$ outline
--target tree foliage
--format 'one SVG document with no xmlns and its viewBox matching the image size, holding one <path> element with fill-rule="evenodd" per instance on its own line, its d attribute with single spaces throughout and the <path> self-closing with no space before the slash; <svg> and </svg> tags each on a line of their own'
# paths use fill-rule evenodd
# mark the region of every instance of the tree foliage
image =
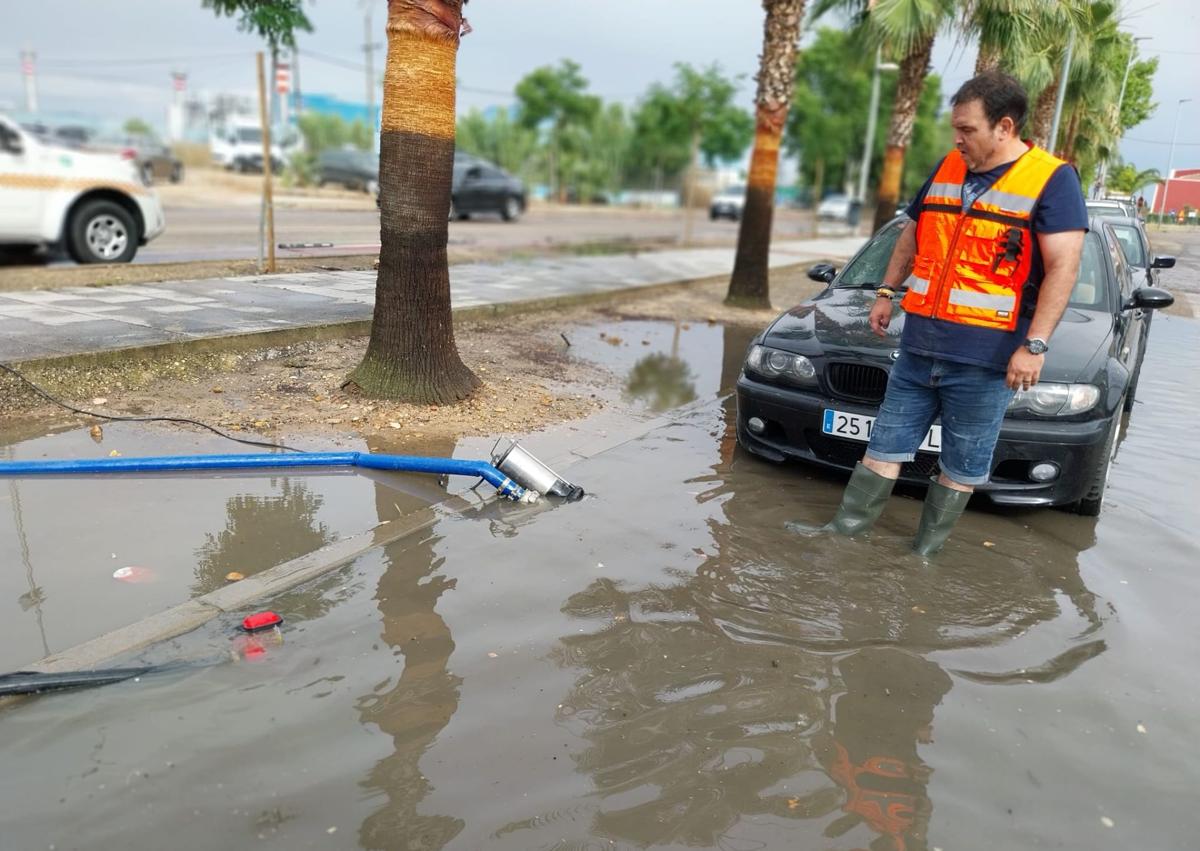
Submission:
<svg viewBox="0 0 1200 851">
<path fill-rule="evenodd" d="M 796 60 L 796 89 L 785 133 L 785 151 L 800 158 L 799 178 L 801 185 L 819 194 L 841 190 L 858 178 L 868 117 L 871 80 L 870 52 L 861 50 L 854 33 L 822 27 L 813 43 Z M 913 136 L 904 167 L 902 196 L 915 190 L 953 143 L 945 115 L 941 115 L 941 80 L 936 74 L 929 74 L 919 101 Z M 884 74 L 871 159 L 871 175 L 879 176 L 886 144 L 886 128 L 895 94 L 895 74 Z"/>
<path fill-rule="evenodd" d="M 302 7 L 302 0 L 202 0 L 202 6 L 211 9 L 218 15 L 237 18 L 239 30 L 254 33 L 263 38 L 274 52 L 281 46 L 295 48 L 295 35 L 297 31 L 312 32 L 312 25 Z"/>
<path fill-rule="evenodd" d="M 136 117 L 131 117 L 125 121 L 122 127 L 123 132 L 130 135 L 140 135 L 149 136 L 153 135 L 153 129 L 147 122 L 140 118 Z"/>
<path fill-rule="evenodd" d="M 313 155 L 325 150 L 342 148 L 348 146 L 363 150 L 371 150 L 373 146 L 373 134 L 370 126 L 361 120 L 349 122 L 337 115 L 307 113 L 300 116 L 297 121 L 299 130 L 304 140 L 306 150 Z"/>
<path fill-rule="evenodd" d="M 1163 179 L 1157 169 L 1138 170 L 1134 164 L 1123 162 L 1110 170 L 1106 184 L 1106 189 L 1125 195 L 1131 195 L 1135 192 L 1149 185 L 1161 183 Z"/>
<path fill-rule="evenodd" d="M 700 156 L 710 166 L 740 158 L 754 135 L 751 115 L 734 104 L 740 83 L 714 65 L 700 70 L 680 63 L 670 84 L 653 83 L 632 110 L 589 93 L 579 65 L 566 59 L 557 66 L 540 67 L 524 77 L 516 86 L 516 109 L 472 110 L 458 120 L 456 140 L 457 149 L 488 159 L 531 182 L 549 181 L 566 199 L 587 201 L 614 194 L 627 186 L 676 186 L 688 165 L 693 137 L 697 137 Z"/>
</svg>

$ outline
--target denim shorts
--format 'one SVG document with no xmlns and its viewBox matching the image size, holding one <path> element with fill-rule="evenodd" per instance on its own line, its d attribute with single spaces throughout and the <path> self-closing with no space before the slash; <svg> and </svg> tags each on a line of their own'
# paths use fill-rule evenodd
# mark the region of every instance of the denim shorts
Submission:
<svg viewBox="0 0 1200 851">
<path fill-rule="evenodd" d="M 948 478 L 963 485 L 981 485 L 988 481 L 995 447 L 1004 415 L 1014 392 L 1005 386 L 1006 373 L 989 368 L 926 357 L 902 350 L 891 371 L 884 400 L 873 428 L 866 454 L 873 459 L 885 462 L 911 462 L 931 426 L 941 416 L 941 449 L 939 461 L 941 469 Z"/>
</svg>

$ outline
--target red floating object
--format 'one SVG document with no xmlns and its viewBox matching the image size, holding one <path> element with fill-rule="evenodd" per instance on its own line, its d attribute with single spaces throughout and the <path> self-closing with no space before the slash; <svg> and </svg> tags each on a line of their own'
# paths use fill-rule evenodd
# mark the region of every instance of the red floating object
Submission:
<svg viewBox="0 0 1200 851">
<path fill-rule="evenodd" d="M 242 622 L 242 628 L 247 632 L 255 632 L 275 627 L 281 624 L 283 620 L 278 614 L 270 611 L 264 611 L 247 616 Z"/>
</svg>

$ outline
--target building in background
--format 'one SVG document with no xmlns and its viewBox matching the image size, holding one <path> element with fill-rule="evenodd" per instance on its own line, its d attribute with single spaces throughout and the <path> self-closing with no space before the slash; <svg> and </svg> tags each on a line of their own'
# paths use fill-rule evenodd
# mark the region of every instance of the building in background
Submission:
<svg viewBox="0 0 1200 851">
<path fill-rule="evenodd" d="M 1163 202 L 1169 206 L 1165 212 L 1188 209 L 1192 211 L 1190 217 L 1194 222 L 1196 215 L 1196 211 L 1200 209 L 1200 168 L 1173 169 L 1166 184 L 1156 186 L 1153 200 L 1150 208 L 1152 213 L 1163 213 Z"/>
</svg>

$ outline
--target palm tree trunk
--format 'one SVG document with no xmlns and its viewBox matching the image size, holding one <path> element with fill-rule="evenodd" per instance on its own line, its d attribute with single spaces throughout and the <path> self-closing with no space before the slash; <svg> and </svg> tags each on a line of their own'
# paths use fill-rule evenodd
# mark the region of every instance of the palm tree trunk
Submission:
<svg viewBox="0 0 1200 851">
<path fill-rule="evenodd" d="M 1040 92 L 1034 106 L 1030 131 L 1030 137 L 1040 148 L 1049 149 L 1048 137 L 1052 125 L 1058 86 L 1058 75 L 1056 75 L 1055 80 Z"/>
<path fill-rule="evenodd" d="M 740 224 L 735 263 L 725 304 L 751 308 L 769 308 L 769 255 L 774 199 L 780 144 L 795 84 L 795 57 L 803 16 L 804 0 L 762 0 L 766 15 L 764 30 L 764 46 L 757 78 L 755 139 L 745 202 Z"/>
<path fill-rule="evenodd" d="M 991 45 L 980 45 L 974 72 L 976 76 L 986 73 L 999 70 L 1002 59 L 1002 51 L 997 46 Z"/>
<path fill-rule="evenodd" d="M 349 379 L 364 395 L 427 404 L 440 404 L 464 399 L 480 384 L 477 378 L 462 362 L 454 340 L 447 257 L 448 221 L 455 135 L 455 67 L 464 0 L 388 0 L 388 44 L 380 149 L 381 246 L 372 329 L 366 355 Z"/>
<path fill-rule="evenodd" d="M 891 220 L 895 215 L 899 200 L 906 149 L 911 140 L 915 118 L 928 69 L 935 34 L 931 34 L 917 42 L 901 62 L 898 82 L 881 176 L 873 227 L 878 229 Z"/>
</svg>

